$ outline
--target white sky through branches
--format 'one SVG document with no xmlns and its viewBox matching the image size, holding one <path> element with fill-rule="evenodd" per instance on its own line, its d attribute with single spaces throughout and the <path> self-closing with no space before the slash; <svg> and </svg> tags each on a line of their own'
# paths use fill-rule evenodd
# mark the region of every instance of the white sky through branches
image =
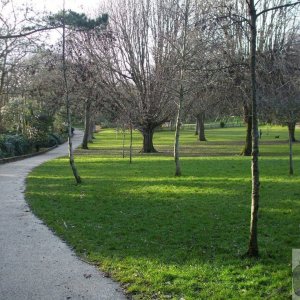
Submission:
<svg viewBox="0 0 300 300">
<path fill-rule="evenodd" d="M 40 11 L 49 11 L 54 13 L 63 9 L 63 0 L 13 0 L 14 5 L 17 6 L 27 6 L 31 7 L 35 10 Z M 99 0 L 65 0 L 66 9 L 70 9 L 73 10 L 77 12 L 84 12 L 88 14 L 92 14 L 97 12 L 100 5 L 103 1 Z"/>
</svg>

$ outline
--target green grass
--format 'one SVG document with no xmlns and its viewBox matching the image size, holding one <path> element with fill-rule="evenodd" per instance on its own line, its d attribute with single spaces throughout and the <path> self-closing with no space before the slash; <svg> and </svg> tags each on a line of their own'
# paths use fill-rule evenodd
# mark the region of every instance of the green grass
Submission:
<svg viewBox="0 0 300 300">
<path fill-rule="evenodd" d="M 295 177 L 288 176 L 287 137 L 286 128 L 274 127 L 269 130 L 269 136 L 263 136 L 260 161 L 261 177 L 261 196 L 259 232 L 260 259 L 245 259 L 241 257 L 247 250 L 249 225 L 251 184 L 250 171 L 250 158 L 238 156 L 244 137 L 244 128 L 212 129 L 207 131 L 208 143 L 198 142 L 191 131 L 183 131 L 181 139 L 183 156 L 182 165 L 184 177 L 174 177 L 174 162 L 170 155 L 174 133 L 166 131 L 156 133 L 154 143 L 162 153 L 151 155 L 140 155 L 141 140 L 138 132 L 134 133 L 134 161 L 130 166 L 127 158 L 121 159 L 121 133 L 116 137 L 115 130 L 105 130 L 98 134 L 89 151 L 76 150 L 76 163 L 85 183 L 76 187 L 66 158 L 56 159 L 37 168 L 30 174 L 27 183 L 26 197 L 33 211 L 83 258 L 96 264 L 112 277 L 121 282 L 126 290 L 132 294 L 134 299 L 285 299 L 291 296 L 292 285 L 291 258 L 292 248 L 300 248 L 299 224 L 300 220 L 300 176 L 300 145 L 295 143 Z M 280 135 L 279 141 L 274 139 L 274 135 Z M 188 155 L 192 148 L 193 154 Z"/>
</svg>

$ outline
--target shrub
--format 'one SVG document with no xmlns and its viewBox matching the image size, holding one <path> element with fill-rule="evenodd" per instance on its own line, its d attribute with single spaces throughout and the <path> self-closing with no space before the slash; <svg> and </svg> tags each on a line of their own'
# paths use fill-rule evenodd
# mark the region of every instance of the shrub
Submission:
<svg viewBox="0 0 300 300">
<path fill-rule="evenodd" d="M 220 123 L 220 128 L 224 128 L 225 126 L 225 124 L 222 120 Z"/>
<path fill-rule="evenodd" d="M 1 156 L 4 157 L 10 156 L 23 155 L 29 152 L 31 148 L 31 145 L 28 139 L 22 135 L 3 135 L 0 140 L 0 144 Z"/>
<path fill-rule="evenodd" d="M 41 146 L 48 147 L 52 147 L 59 144 L 58 140 L 56 138 L 49 134 L 48 137 L 48 139 L 46 143 L 44 143 L 46 144 Z"/>
</svg>

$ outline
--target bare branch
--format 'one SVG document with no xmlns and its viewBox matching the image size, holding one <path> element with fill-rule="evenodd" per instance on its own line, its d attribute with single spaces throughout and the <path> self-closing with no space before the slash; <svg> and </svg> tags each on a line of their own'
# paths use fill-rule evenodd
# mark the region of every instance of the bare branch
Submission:
<svg viewBox="0 0 300 300">
<path fill-rule="evenodd" d="M 9 39 L 25 37 L 33 34 L 39 32 L 55 29 L 63 27 L 60 25 L 58 26 L 50 27 L 46 27 L 35 29 L 30 31 L 17 34 L 0 35 L 0 40 L 3 39 Z"/>
<path fill-rule="evenodd" d="M 283 8 L 285 8 L 298 5 L 299 3 L 300 5 L 300 1 L 298 1 L 294 3 L 290 3 L 283 5 L 276 6 L 268 9 L 266 9 L 256 14 L 256 17 L 258 17 L 263 14 L 267 12 Z"/>
</svg>

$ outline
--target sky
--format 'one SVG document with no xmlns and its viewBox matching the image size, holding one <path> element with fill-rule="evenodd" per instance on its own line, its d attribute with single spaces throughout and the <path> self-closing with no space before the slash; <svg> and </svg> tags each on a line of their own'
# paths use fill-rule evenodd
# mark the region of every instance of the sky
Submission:
<svg viewBox="0 0 300 300">
<path fill-rule="evenodd" d="M 33 5 L 31 6 L 36 10 L 42 11 L 44 10 L 54 12 L 56 12 L 63 9 L 63 0 L 13 0 L 16 6 L 29 4 L 27 5 L 29 6 Z M 65 0 L 65 3 L 66 9 L 71 9 L 77 12 L 81 12 L 92 13 L 98 10 L 98 8 L 102 0 Z"/>
<path fill-rule="evenodd" d="M 100 5 L 104 3 L 106 0 L 10 0 L 15 8 L 22 7 L 28 7 L 33 8 L 34 12 L 40 12 L 55 13 L 63 9 L 63 2 L 65 1 L 65 6 L 66 10 L 70 9 L 79 13 L 84 13 L 89 17 L 93 18 L 105 12 L 100 9 Z M 54 42 L 62 36 L 58 31 L 51 31 L 49 33 L 50 43 Z"/>
</svg>

